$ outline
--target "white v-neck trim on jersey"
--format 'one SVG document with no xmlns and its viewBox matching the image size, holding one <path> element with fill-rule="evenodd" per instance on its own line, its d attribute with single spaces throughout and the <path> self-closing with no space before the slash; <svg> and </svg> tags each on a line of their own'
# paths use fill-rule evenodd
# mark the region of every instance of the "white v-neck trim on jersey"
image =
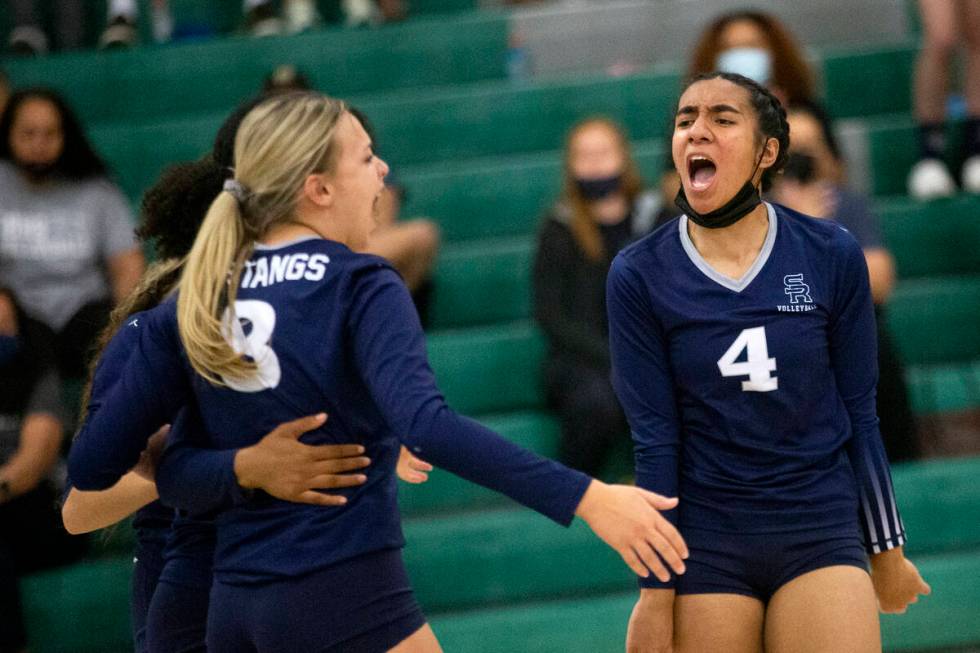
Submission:
<svg viewBox="0 0 980 653">
<path fill-rule="evenodd" d="M 686 215 L 682 216 L 678 222 L 678 226 L 681 243 L 689 259 L 703 274 L 716 283 L 734 292 L 738 293 L 745 289 L 758 275 L 768 260 L 773 249 L 776 237 L 778 223 L 774 208 L 770 203 L 764 202 L 767 208 L 768 222 L 768 229 L 765 241 L 756 259 L 750 268 L 739 279 L 734 279 L 715 270 L 700 254 L 691 240 L 687 230 L 688 219 Z"/>
</svg>

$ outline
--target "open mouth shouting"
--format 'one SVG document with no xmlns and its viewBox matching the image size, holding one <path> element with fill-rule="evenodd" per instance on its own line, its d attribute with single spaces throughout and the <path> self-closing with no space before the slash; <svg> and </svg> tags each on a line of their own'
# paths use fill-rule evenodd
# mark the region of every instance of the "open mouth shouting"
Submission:
<svg viewBox="0 0 980 653">
<path fill-rule="evenodd" d="M 704 155 L 698 154 L 693 154 L 688 156 L 687 161 L 687 167 L 688 177 L 690 181 L 691 190 L 695 192 L 704 192 L 711 186 L 717 171 L 716 164 L 709 158 Z"/>
</svg>

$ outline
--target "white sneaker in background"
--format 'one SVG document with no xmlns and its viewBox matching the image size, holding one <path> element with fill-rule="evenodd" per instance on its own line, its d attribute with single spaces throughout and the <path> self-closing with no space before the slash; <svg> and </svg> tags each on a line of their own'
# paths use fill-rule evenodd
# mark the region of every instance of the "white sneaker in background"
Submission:
<svg viewBox="0 0 980 653">
<path fill-rule="evenodd" d="M 123 16 L 116 16 L 108 25 L 101 35 L 99 41 L 99 49 L 125 48 L 131 47 L 136 44 L 138 35 L 135 23 Z"/>
<path fill-rule="evenodd" d="M 39 55 L 47 53 L 48 49 L 48 39 L 44 32 L 38 27 L 31 25 L 25 25 L 14 28 L 10 33 L 9 42 L 10 49 L 15 53 L 23 55 Z"/>
<path fill-rule="evenodd" d="M 953 196 L 956 192 L 955 182 L 945 163 L 936 158 L 921 159 L 911 170 L 908 179 L 908 193 L 917 200 L 928 200 Z"/>
<path fill-rule="evenodd" d="M 169 7 L 167 0 L 154 0 L 152 7 L 152 12 L 151 19 L 154 42 L 161 43 L 169 42 L 173 36 L 174 26 L 174 20 Z"/>
<path fill-rule="evenodd" d="M 375 24 L 379 21 L 378 9 L 372 0 L 342 0 L 342 9 L 346 17 L 346 25 L 352 27 Z"/>
<path fill-rule="evenodd" d="M 261 2 L 247 10 L 246 19 L 247 29 L 250 34 L 255 37 L 263 37 L 280 35 L 283 31 L 283 23 L 276 14 L 272 1 Z"/>
<path fill-rule="evenodd" d="M 293 34 L 302 32 L 312 28 L 315 24 L 319 22 L 319 17 L 313 0 L 286 0 L 284 8 L 284 12 L 286 27 L 286 31 Z"/>
<path fill-rule="evenodd" d="M 966 160 L 963 165 L 962 172 L 962 187 L 964 191 L 976 194 L 980 194 L 980 155 L 974 155 Z"/>
</svg>

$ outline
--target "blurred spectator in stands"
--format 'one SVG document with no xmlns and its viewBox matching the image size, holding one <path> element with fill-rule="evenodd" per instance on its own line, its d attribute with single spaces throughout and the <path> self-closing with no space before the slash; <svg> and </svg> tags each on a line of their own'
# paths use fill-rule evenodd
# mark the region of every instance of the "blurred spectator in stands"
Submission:
<svg viewBox="0 0 980 653">
<path fill-rule="evenodd" d="M 70 537 L 63 528 L 57 508 L 58 491 L 50 479 L 57 460 L 63 435 L 63 412 L 60 395 L 60 383 L 44 327 L 27 317 L 18 307 L 9 291 L 0 289 L 0 651 L 17 653 L 26 650 L 27 644 L 19 591 L 19 577 L 40 569 L 73 561 L 83 553 L 85 539 Z"/>
<path fill-rule="evenodd" d="M 51 47 L 50 40 L 43 27 L 41 4 L 38 0 L 9 0 L 14 26 L 9 39 L 10 49 L 15 53 L 28 55 L 45 54 Z M 65 50 L 77 49 L 84 45 L 89 12 L 83 0 L 48 0 L 53 18 L 58 49 Z M 129 47 L 137 42 L 137 0 L 106 0 L 106 26 L 99 41 L 100 47 Z"/>
<path fill-rule="evenodd" d="M 52 330 L 61 375 L 68 378 L 81 378 L 85 372 L 90 346 L 106 322 L 113 303 L 126 296 L 136 284 L 144 268 L 144 259 L 134 237 L 129 204 L 109 179 L 106 166 L 90 146 L 74 114 L 58 95 L 47 89 L 27 89 L 14 93 L 0 119 L 0 282 L 14 292 L 26 313 Z"/>
<path fill-rule="evenodd" d="M 287 33 L 298 33 L 309 29 L 319 22 L 319 18 L 314 0 L 282 0 L 284 14 L 280 17 L 274 0 L 243 0 L 243 9 L 246 19 L 246 26 L 249 32 L 255 37 L 272 36 Z"/>
<path fill-rule="evenodd" d="M 273 0 L 243 0 L 243 8 L 246 18 L 246 27 L 251 34 L 259 37 L 306 31 L 321 22 L 314 0 L 282 0 L 278 3 Z M 406 16 L 403 0 L 341 0 L 341 7 L 347 26 L 360 26 L 400 20 Z M 276 4 L 282 5 L 282 15 L 277 11 Z"/>
<path fill-rule="evenodd" d="M 603 469 L 614 446 L 630 441 L 628 426 L 611 384 L 605 294 L 606 275 L 613 257 L 625 246 L 651 231 L 660 200 L 656 193 L 645 191 L 622 127 L 609 120 L 598 117 L 580 122 L 570 131 L 565 149 L 563 191 L 539 231 L 533 274 L 533 311 L 549 343 L 544 372 L 546 391 L 550 405 L 557 410 L 561 425 L 560 458 L 568 465 L 594 475 Z"/>
<path fill-rule="evenodd" d="M 980 3 L 976 0 L 918 0 L 923 28 L 923 41 L 916 66 L 913 86 L 915 118 L 918 122 L 919 159 L 908 177 L 908 190 L 912 196 L 923 200 L 953 195 L 957 191 L 954 179 L 945 163 L 947 94 L 955 51 L 961 43 L 965 48 L 963 83 L 966 117 L 963 150 L 964 161 L 961 173 L 962 188 L 968 192 L 980 194 Z"/>
<path fill-rule="evenodd" d="M 436 223 L 425 218 L 400 219 L 401 206 L 406 196 L 406 190 L 398 181 L 394 173 L 390 171 L 385 180 L 385 188 L 378 202 L 377 211 L 378 228 L 371 234 L 366 251 L 386 259 L 399 271 L 411 293 L 422 322 L 426 324 L 432 290 L 431 275 L 440 243 L 440 233 Z M 372 139 L 375 153 L 379 151 L 375 132 L 367 116 L 355 108 L 350 111 L 356 116 Z"/>
<path fill-rule="evenodd" d="M 785 106 L 803 101 L 812 101 L 815 97 L 814 77 L 806 61 L 802 47 L 783 24 L 772 15 L 754 11 L 739 11 L 725 14 L 714 20 L 702 34 L 694 49 L 688 72 L 691 77 L 716 70 L 741 74 L 769 87 Z"/>
<path fill-rule="evenodd" d="M 422 218 L 400 220 L 400 210 L 407 191 L 398 182 L 394 172 L 390 171 L 385 181 L 386 185 L 377 207 L 378 228 L 371 234 L 367 252 L 386 258 L 399 271 L 412 295 L 420 316 L 425 325 L 432 291 L 431 273 L 439 247 L 440 237 L 438 227 L 430 220 Z M 307 77 L 293 65 L 285 64 L 274 69 L 264 81 L 262 91 L 265 95 L 312 89 Z M 374 151 L 378 152 L 379 146 L 375 132 L 368 117 L 356 108 L 351 109 L 372 139 Z"/>
<path fill-rule="evenodd" d="M 2 114 L 10 95 L 10 86 L 9 79 L 4 71 L 0 68 L 0 114 Z"/>
<path fill-rule="evenodd" d="M 261 95 L 271 95 L 296 91 L 311 90 L 312 87 L 307 76 L 298 69 L 293 64 L 284 64 L 276 67 L 265 79 L 261 90 Z"/>
<path fill-rule="evenodd" d="M 845 177 L 844 162 L 828 116 L 820 106 L 812 103 L 793 106 L 788 112 L 791 137 L 790 156 L 783 174 L 772 191 L 773 200 L 810 216 L 834 219 L 851 232 L 863 249 L 869 271 L 872 295 L 878 320 L 878 349 L 879 380 L 877 402 L 883 440 L 891 461 L 915 459 L 920 453 L 920 444 L 910 406 L 902 362 L 886 328 L 885 305 L 895 286 L 895 267 L 893 257 L 883 243 L 878 218 L 873 212 L 868 199 L 846 188 L 843 184 Z"/>
</svg>

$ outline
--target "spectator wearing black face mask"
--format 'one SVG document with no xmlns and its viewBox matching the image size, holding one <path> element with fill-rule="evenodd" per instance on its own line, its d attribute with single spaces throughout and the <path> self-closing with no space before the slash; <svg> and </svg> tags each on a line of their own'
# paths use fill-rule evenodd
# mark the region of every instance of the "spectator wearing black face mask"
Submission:
<svg viewBox="0 0 980 653">
<path fill-rule="evenodd" d="M 594 475 L 603 468 L 615 443 L 628 441 L 629 429 L 608 377 L 610 369 L 605 295 L 606 276 L 613 257 L 626 245 L 651 231 L 662 202 L 658 194 L 643 191 L 643 183 L 631 156 L 626 136 L 618 125 L 606 119 L 590 119 L 576 125 L 569 134 L 564 159 L 564 180 L 562 194 L 540 229 L 534 268 L 534 313 L 550 344 L 544 372 L 548 401 L 558 413 L 561 424 L 560 458 L 568 465 Z"/>
<path fill-rule="evenodd" d="M 862 247 L 868 268 L 872 295 L 878 320 L 879 385 L 877 391 L 878 412 L 882 437 L 890 460 L 901 461 L 919 457 L 921 447 L 909 401 L 902 363 L 885 327 L 884 313 L 886 304 L 895 286 L 895 266 L 893 257 L 883 243 L 879 222 L 868 199 L 844 186 L 843 160 L 828 117 L 820 106 L 812 103 L 801 103 L 791 107 L 787 114 L 791 135 L 790 155 L 781 179 L 773 189 L 772 196 L 776 202 L 811 216 L 836 220 L 850 232 Z"/>
<path fill-rule="evenodd" d="M 72 112 L 58 95 L 45 89 L 29 89 L 13 93 L 0 119 L 0 283 L 14 291 L 27 315 L 48 327 L 54 334 L 59 367 L 64 378 L 80 378 L 84 373 L 91 344 L 106 322 L 113 303 L 126 296 L 135 285 L 144 269 L 144 259 L 134 237 L 128 203 L 108 178 L 106 167 L 90 146 Z"/>
</svg>

